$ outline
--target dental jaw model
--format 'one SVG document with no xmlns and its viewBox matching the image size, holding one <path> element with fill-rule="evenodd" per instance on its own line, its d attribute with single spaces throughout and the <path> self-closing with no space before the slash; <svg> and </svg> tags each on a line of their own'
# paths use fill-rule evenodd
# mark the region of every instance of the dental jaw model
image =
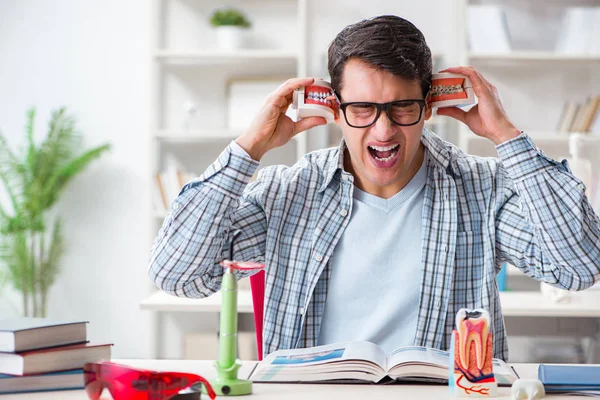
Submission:
<svg viewBox="0 0 600 400">
<path fill-rule="evenodd" d="M 471 310 L 467 309 L 460 309 L 456 316 L 456 330 L 453 331 L 450 352 L 449 385 L 452 392 L 458 397 L 495 397 L 497 393 L 497 384 L 494 377 L 492 360 L 493 354 L 492 334 L 490 330 L 490 319 L 489 314 L 486 310 L 480 309 Z"/>
<path fill-rule="evenodd" d="M 462 106 L 475 103 L 475 96 L 469 78 L 460 74 L 444 73 L 432 74 L 432 86 L 429 94 L 430 98 L 430 107 L 435 108 Z"/>
<path fill-rule="evenodd" d="M 288 114 L 293 120 L 297 121 L 303 118 L 314 116 L 326 118 L 328 124 L 334 121 L 338 105 L 331 86 L 328 82 L 320 80 L 315 80 L 315 82 L 309 86 L 299 88 L 294 91 L 293 95 L 292 104 Z"/>
</svg>

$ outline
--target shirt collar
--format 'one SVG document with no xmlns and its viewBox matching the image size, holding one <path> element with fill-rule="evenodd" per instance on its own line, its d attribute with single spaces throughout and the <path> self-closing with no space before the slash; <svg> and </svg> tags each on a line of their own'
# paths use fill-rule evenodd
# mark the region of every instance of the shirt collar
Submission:
<svg viewBox="0 0 600 400">
<path fill-rule="evenodd" d="M 452 146 L 447 143 L 429 129 L 424 127 L 421 136 L 421 141 L 425 148 L 425 153 L 428 158 L 428 166 L 436 166 L 442 169 L 452 175 L 457 175 L 455 169 L 452 168 L 450 163 L 452 159 Z M 324 191 L 331 183 L 338 172 L 352 176 L 349 172 L 344 171 L 344 160 L 345 152 L 347 147 L 343 138 L 335 151 L 336 153 L 332 159 L 337 159 L 337 163 L 328 163 L 324 171 L 324 179 L 322 184 L 319 189 L 319 192 Z"/>
</svg>

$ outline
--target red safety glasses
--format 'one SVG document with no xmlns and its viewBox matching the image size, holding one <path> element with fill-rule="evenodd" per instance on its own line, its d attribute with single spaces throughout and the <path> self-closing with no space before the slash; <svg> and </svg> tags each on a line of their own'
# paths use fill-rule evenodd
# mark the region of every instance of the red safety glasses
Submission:
<svg viewBox="0 0 600 400">
<path fill-rule="evenodd" d="M 175 396 L 181 391 L 197 383 L 202 383 L 211 399 L 215 399 L 216 395 L 209 383 L 201 376 L 189 373 L 175 372 L 161 372 L 139 369 L 111 362 L 96 362 L 84 364 L 84 382 L 86 392 L 90 400 L 99 400 L 104 388 L 108 389 L 114 400 L 168 400 Z"/>
</svg>

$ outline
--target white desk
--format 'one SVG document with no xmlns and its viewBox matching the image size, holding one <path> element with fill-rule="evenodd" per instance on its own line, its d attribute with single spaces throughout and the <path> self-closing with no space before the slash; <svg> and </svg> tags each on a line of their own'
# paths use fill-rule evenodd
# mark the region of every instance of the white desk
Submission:
<svg viewBox="0 0 600 400">
<path fill-rule="evenodd" d="M 383 400 L 414 399 L 430 399 L 434 400 L 451 399 L 456 399 L 449 391 L 446 385 L 396 385 L 340 384 L 335 385 L 321 384 L 268 384 L 262 383 L 253 385 L 253 396 L 240 398 L 278 400 L 282 399 L 291 400 L 322 400 L 379 399 Z M 215 377 L 216 373 L 212 366 L 212 361 L 172 360 L 112 360 L 116 362 L 147 369 L 170 371 L 189 372 L 201 375 L 208 379 Z M 87 396 L 83 390 L 69 391 L 34 393 L 1 396 L 1 400 L 22 400 L 26 399 L 47 400 L 87 400 Z M 521 378 L 537 378 L 537 364 L 515 364 L 514 367 Z M 244 362 L 239 374 L 240 377 L 247 377 L 255 362 Z M 503 387 L 499 389 L 499 399 L 510 399 L 510 388 Z M 572 396 L 549 395 L 545 398 L 571 400 Z M 109 398 L 106 392 L 102 399 Z M 210 399 L 203 395 L 201 399 Z"/>
</svg>

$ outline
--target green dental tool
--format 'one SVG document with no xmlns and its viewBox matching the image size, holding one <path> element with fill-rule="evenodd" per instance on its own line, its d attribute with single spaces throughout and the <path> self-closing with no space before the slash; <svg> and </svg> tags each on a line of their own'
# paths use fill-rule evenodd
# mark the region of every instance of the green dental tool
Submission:
<svg viewBox="0 0 600 400">
<path fill-rule="evenodd" d="M 249 380 L 242 380 L 237 378 L 237 373 L 242 363 L 237 358 L 237 323 L 238 319 L 237 306 L 237 280 L 233 270 L 258 270 L 264 268 L 264 264 L 249 262 L 242 262 L 226 260 L 220 263 L 225 269 L 222 279 L 221 292 L 221 304 L 219 350 L 219 355 L 218 360 L 213 364 L 217 371 L 217 378 L 209 381 L 217 395 L 225 395 L 229 396 L 244 395 L 252 394 L 252 382 Z"/>
</svg>

